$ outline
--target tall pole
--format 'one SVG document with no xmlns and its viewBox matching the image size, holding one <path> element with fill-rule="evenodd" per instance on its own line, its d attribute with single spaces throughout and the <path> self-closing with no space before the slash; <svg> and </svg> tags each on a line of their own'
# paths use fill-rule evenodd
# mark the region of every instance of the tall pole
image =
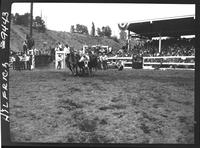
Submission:
<svg viewBox="0 0 200 148">
<path fill-rule="evenodd" d="M 130 31 L 128 29 L 128 53 L 130 50 Z"/>
<path fill-rule="evenodd" d="M 30 21 L 30 38 L 32 38 L 32 28 L 33 14 L 33 2 L 31 2 L 30 13 L 31 16 Z"/>
<path fill-rule="evenodd" d="M 30 38 L 28 39 L 32 39 L 32 26 L 33 22 L 32 24 L 33 20 L 33 2 L 31 2 L 30 9 L 30 18 L 31 16 L 30 21 Z M 32 66 L 31 66 L 33 70 L 35 67 L 35 55 L 34 50 L 33 48 L 32 55 Z"/>
</svg>

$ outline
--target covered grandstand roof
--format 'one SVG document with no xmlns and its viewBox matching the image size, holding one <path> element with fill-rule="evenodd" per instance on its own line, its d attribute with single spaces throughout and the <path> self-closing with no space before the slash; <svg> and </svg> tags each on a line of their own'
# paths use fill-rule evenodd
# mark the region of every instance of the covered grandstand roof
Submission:
<svg viewBox="0 0 200 148">
<path fill-rule="evenodd" d="M 150 37 L 169 36 L 175 36 L 190 35 L 194 35 L 195 33 L 195 17 L 193 16 L 183 16 L 181 17 L 167 18 L 151 20 L 139 21 L 128 23 L 127 30 L 133 32 L 142 36 Z"/>
</svg>

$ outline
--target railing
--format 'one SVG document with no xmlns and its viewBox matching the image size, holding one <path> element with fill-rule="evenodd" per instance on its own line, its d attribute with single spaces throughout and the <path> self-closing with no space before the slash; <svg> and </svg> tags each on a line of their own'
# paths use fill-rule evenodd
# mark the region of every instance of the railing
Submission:
<svg viewBox="0 0 200 148">
<path fill-rule="evenodd" d="M 158 67 L 161 68 L 172 69 L 170 68 L 183 69 L 194 69 L 195 67 L 195 56 L 162 56 L 158 57 L 143 57 L 142 64 L 142 68 L 145 69 L 154 69 Z M 133 68 L 134 66 L 134 64 L 138 64 L 138 62 L 132 63 L 132 57 L 110 57 L 109 56 L 108 61 L 115 60 L 115 61 L 122 60 L 124 61 L 125 67 L 123 68 Z M 140 63 L 139 64 L 140 66 Z"/>
<path fill-rule="evenodd" d="M 185 69 L 194 69 L 195 67 L 195 56 L 161 56 L 159 57 L 143 57 L 143 69 L 153 69 L 157 67 L 163 68 L 167 68 L 172 69 L 170 68 Z"/>
<path fill-rule="evenodd" d="M 110 57 L 109 56 L 108 61 L 114 60 L 118 61 L 119 60 L 123 60 L 124 62 L 124 68 L 132 68 L 132 57 Z"/>
</svg>

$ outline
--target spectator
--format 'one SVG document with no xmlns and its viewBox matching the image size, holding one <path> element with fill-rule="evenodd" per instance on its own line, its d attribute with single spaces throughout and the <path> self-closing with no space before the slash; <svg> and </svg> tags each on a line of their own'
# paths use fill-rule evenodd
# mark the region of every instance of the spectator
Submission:
<svg viewBox="0 0 200 148">
<path fill-rule="evenodd" d="M 23 43 L 23 52 L 26 53 L 27 53 L 27 43 L 26 39 Z"/>
<path fill-rule="evenodd" d="M 61 54 L 59 54 L 57 59 L 58 61 L 57 69 L 61 69 L 61 63 L 63 59 L 62 60 Z"/>
<path fill-rule="evenodd" d="M 59 46 L 60 43 L 59 42 L 56 44 L 55 51 L 55 52 L 58 51 L 60 51 Z"/>
<path fill-rule="evenodd" d="M 27 68 L 29 70 L 31 70 L 31 60 L 30 62 L 31 59 L 29 55 L 26 55 Z"/>
<path fill-rule="evenodd" d="M 102 61 L 102 65 L 104 70 L 105 70 L 109 67 L 107 67 L 108 58 L 106 54 L 104 53 L 103 52 Z"/>
<path fill-rule="evenodd" d="M 124 67 L 124 62 L 121 60 L 119 60 L 117 65 L 118 69 L 118 71 L 122 71 Z"/>
<path fill-rule="evenodd" d="M 15 56 L 12 56 L 11 58 L 13 69 L 14 71 L 16 68 L 16 60 Z"/>
<path fill-rule="evenodd" d="M 20 65 L 20 59 L 19 55 L 16 55 L 16 65 L 15 66 L 16 70 L 20 71 L 21 70 Z"/>
<path fill-rule="evenodd" d="M 64 51 L 66 55 L 66 61 L 68 61 L 70 53 L 70 48 L 67 43 L 64 48 Z"/>
<path fill-rule="evenodd" d="M 59 51 L 63 51 L 62 45 L 59 41 L 58 44 Z"/>
</svg>

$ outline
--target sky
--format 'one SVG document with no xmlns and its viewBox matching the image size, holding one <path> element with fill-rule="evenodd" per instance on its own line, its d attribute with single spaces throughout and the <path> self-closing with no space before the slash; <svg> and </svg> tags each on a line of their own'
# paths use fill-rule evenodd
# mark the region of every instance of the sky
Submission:
<svg viewBox="0 0 200 148">
<path fill-rule="evenodd" d="M 46 23 L 47 28 L 51 30 L 62 31 L 70 32 L 71 25 L 81 24 L 87 26 L 89 34 L 92 26 L 92 22 L 94 22 L 95 28 L 105 26 L 110 26 L 112 31 L 112 36 L 114 35 L 119 37 L 119 33 L 120 31 L 118 27 L 118 23 L 139 21 L 140 20 L 148 20 L 160 18 L 174 17 L 179 16 L 191 15 L 195 15 L 195 4 L 138 4 L 134 3 L 126 4 L 120 3 L 122 4 L 109 3 L 111 4 L 101 3 L 102 4 L 96 3 L 33 3 L 33 16 L 41 16 Z M 11 9 L 11 13 L 15 14 L 16 13 L 22 14 L 30 12 L 30 3 L 13 3 Z"/>
</svg>

